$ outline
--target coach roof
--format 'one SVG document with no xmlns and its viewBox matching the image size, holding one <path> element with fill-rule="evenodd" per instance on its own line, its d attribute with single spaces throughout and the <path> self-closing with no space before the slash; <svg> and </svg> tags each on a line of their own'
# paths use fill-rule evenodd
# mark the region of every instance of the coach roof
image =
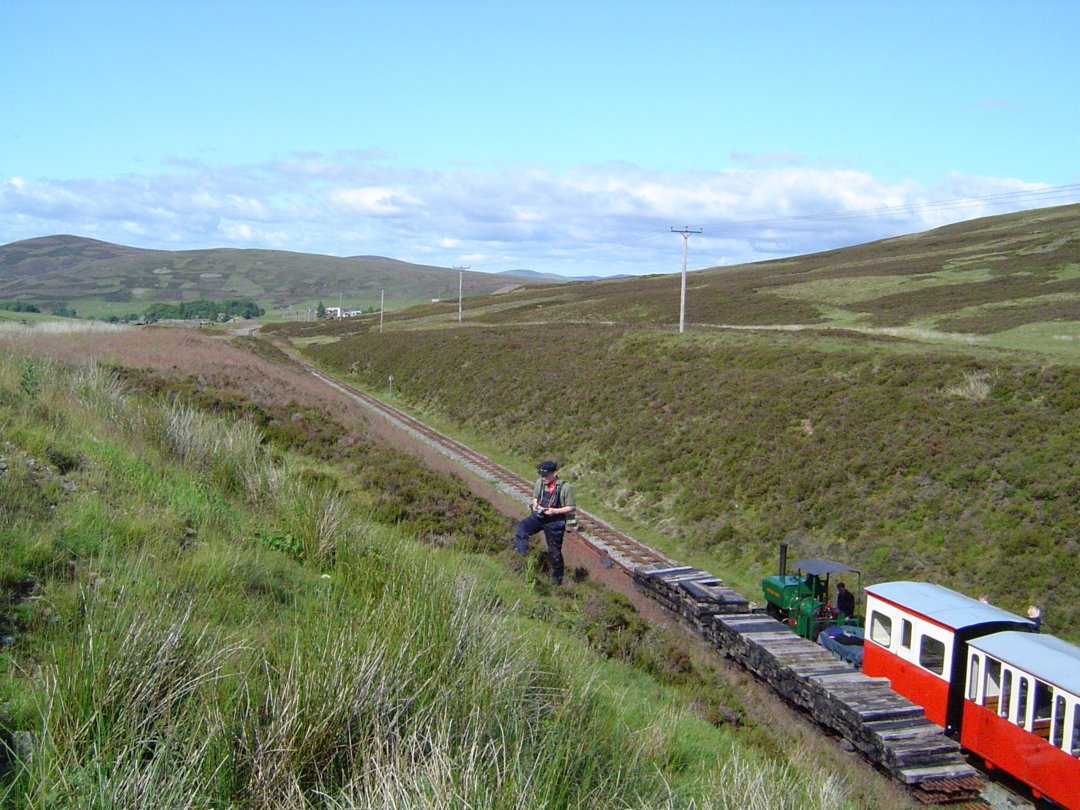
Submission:
<svg viewBox="0 0 1080 810">
<path fill-rule="evenodd" d="M 865 591 L 870 594 L 953 630 L 985 624 L 1006 623 L 1028 626 L 1034 628 L 1034 623 L 1008 611 L 966 596 L 943 586 L 924 582 L 898 581 L 878 584 L 866 587 Z"/>
<path fill-rule="evenodd" d="M 1080 696 L 1080 648 L 1055 637 L 1041 634 L 1015 631 L 1003 631 L 969 641 L 970 647 L 984 652 L 988 655 L 1075 695 Z"/>
</svg>

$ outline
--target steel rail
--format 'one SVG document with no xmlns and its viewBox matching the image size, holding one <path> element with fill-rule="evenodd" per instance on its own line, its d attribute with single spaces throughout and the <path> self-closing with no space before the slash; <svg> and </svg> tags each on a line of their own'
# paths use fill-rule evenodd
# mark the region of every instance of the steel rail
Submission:
<svg viewBox="0 0 1080 810">
<path fill-rule="evenodd" d="M 275 342 L 291 359 L 319 380 L 342 393 L 444 455 L 463 465 L 504 492 L 528 504 L 532 497 L 534 484 L 522 476 L 492 461 L 487 457 L 380 399 L 331 376 Z M 678 565 L 658 551 L 643 544 L 596 516 L 578 508 L 576 529 L 568 529 L 568 533 L 576 533 L 586 545 L 631 575 L 638 565 L 674 566 Z M 948 801 L 948 794 L 969 792 L 974 785 L 968 780 L 936 780 L 912 791 L 920 802 Z M 958 810 L 990 810 L 991 805 L 981 798 L 959 803 L 949 803 Z M 998 787 L 1017 799 L 1021 797 L 998 782 Z"/>
<path fill-rule="evenodd" d="M 353 399 L 450 458 L 463 463 L 486 480 L 493 482 L 502 490 L 527 504 L 532 498 L 533 482 L 496 463 L 459 441 L 429 426 L 399 409 L 370 394 L 341 381 L 294 355 L 289 356 L 319 380 Z M 675 565 L 669 558 L 615 528 L 602 519 L 582 509 L 577 509 L 577 527 L 567 530 L 578 535 L 600 555 L 610 557 L 631 572 L 636 565 Z"/>
</svg>

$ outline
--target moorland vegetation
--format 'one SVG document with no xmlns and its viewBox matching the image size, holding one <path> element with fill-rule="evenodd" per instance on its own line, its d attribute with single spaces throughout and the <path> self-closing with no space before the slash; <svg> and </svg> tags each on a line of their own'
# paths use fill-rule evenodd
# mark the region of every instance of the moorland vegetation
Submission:
<svg viewBox="0 0 1080 810">
<path fill-rule="evenodd" d="M 4 807 L 480 807 L 900 807 L 905 800 L 796 721 L 760 722 L 761 708 L 741 682 L 586 579 L 553 594 L 536 570 L 542 554 L 518 564 L 508 550 L 510 522 L 458 480 L 386 446 L 345 403 L 320 390 L 269 341 L 175 330 L 57 326 L 43 314 L 0 312 L 0 760 Z M 584 507 L 617 521 L 670 555 L 712 570 L 753 595 L 757 576 L 772 571 L 776 542 L 862 566 L 868 579 L 926 577 L 1020 610 L 1031 600 L 1043 605 L 1049 629 L 1076 640 L 1078 482 L 1080 207 L 1068 206 L 985 220 L 817 256 L 691 274 L 687 335 L 675 334 L 679 298 L 673 276 L 539 287 L 466 299 L 464 323 L 444 304 L 430 303 L 385 318 L 266 327 L 272 339 L 379 394 L 394 375 L 393 400 L 526 474 L 540 456 L 565 461 Z M 5 253 L 4 298 L 33 276 L 53 290 L 42 302 L 105 315 L 135 295 L 177 301 L 208 296 L 224 259 L 264 261 L 255 251 L 170 257 L 56 236 Z M 285 266 L 259 274 L 287 292 Z"/>
<path fill-rule="evenodd" d="M 395 314 L 380 331 L 373 322 L 267 327 L 327 369 L 380 393 L 392 373 L 396 399 L 500 454 L 523 471 L 531 459 L 556 456 L 578 480 L 585 505 L 629 521 L 673 557 L 698 564 L 755 592 L 757 578 L 773 569 L 778 542 L 789 538 L 799 555 L 835 557 L 862 568 L 869 581 L 903 578 L 930 579 L 1022 612 L 1031 603 L 1042 606 L 1051 630 L 1074 640 L 1080 638 L 1080 509 L 1080 467 L 1080 206 L 1066 206 L 956 225 L 922 234 L 780 262 L 691 274 L 688 297 L 689 334 L 677 335 L 678 286 L 668 277 L 576 284 L 469 300 L 463 325 L 430 306 Z"/>
<path fill-rule="evenodd" d="M 831 745 L 753 723 L 735 695 L 672 637 L 643 623 L 624 602 L 583 581 L 555 596 L 527 568 L 513 572 L 505 539 L 508 523 L 457 479 L 432 471 L 377 441 L 266 344 L 248 339 L 235 345 L 198 333 L 86 325 L 91 334 L 12 325 L 0 331 L 0 769 L 0 804 L 6 807 L 155 808 L 714 808 L 898 807 L 904 804 L 876 779 L 850 784 L 829 762 Z"/>
</svg>

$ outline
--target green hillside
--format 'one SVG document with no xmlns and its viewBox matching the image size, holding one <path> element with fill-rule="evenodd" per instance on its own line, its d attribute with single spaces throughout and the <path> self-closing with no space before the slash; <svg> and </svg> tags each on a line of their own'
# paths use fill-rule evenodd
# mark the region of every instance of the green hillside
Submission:
<svg viewBox="0 0 1080 810">
<path fill-rule="evenodd" d="M 84 323 L 81 332 L 11 326 L 0 331 L 0 806 L 7 808 L 322 808 L 326 810 L 560 807 L 598 809 L 901 808 L 903 797 L 799 720 L 761 723 L 709 663 L 687 650 L 685 638 L 649 627 L 626 603 L 588 582 L 574 582 L 555 594 L 526 569 L 510 570 L 506 521 L 455 478 L 426 470 L 410 457 L 378 443 L 357 420 L 304 387 L 305 375 L 249 340 L 231 346 L 214 336 L 170 330 L 119 330 Z M 108 368 L 84 360 L 103 349 L 120 365 Z"/>
<path fill-rule="evenodd" d="M 829 556 L 863 567 L 869 580 L 928 578 L 1018 610 L 1040 604 L 1054 633 L 1080 639 L 1080 509 L 1080 205 L 964 223 L 917 235 L 786 261 L 693 273 L 688 287 L 688 335 L 677 335 L 678 276 L 583 284 L 470 301 L 463 328 L 427 307 L 395 315 L 380 334 L 361 324 L 271 326 L 269 334 L 291 339 L 320 364 L 382 393 L 392 373 L 395 398 L 524 469 L 540 456 L 565 460 L 587 505 L 629 522 L 673 556 L 736 579 L 752 592 L 756 578 L 773 569 L 777 543 L 791 537 L 797 554 Z"/>
<path fill-rule="evenodd" d="M 86 317 L 142 311 L 149 303 L 243 298 L 255 300 L 268 309 L 312 308 L 319 299 L 330 305 L 362 307 L 379 306 L 383 295 L 388 310 L 437 299 L 458 299 L 459 273 L 453 269 L 420 265 L 372 256 L 346 258 L 270 250 L 217 249 L 176 251 L 143 250 L 72 236 L 53 236 L 25 240 L 0 246 L 0 301 L 20 299 L 38 304 L 43 311 L 64 304 Z M 466 295 L 488 294 L 529 281 L 499 275 L 465 272 L 463 290 Z"/>
</svg>

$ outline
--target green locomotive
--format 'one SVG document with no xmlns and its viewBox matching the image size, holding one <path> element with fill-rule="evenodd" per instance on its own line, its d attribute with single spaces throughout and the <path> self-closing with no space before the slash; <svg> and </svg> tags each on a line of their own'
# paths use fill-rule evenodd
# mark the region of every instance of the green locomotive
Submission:
<svg viewBox="0 0 1080 810">
<path fill-rule="evenodd" d="M 780 544 L 780 574 L 764 578 L 761 584 L 768 614 L 791 627 L 801 637 L 816 641 L 824 630 L 830 627 L 862 627 L 852 596 L 848 611 L 842 610 L 830 600 L 830 575 L 849 572 L 858 576 L 858 585 L 855 594 L 861 592 L 861 572 L 845 564 L 823 559 L 802 559 L 792 564 L 797 573 L 787 574 L 787 544 Z"/>
</svg>

